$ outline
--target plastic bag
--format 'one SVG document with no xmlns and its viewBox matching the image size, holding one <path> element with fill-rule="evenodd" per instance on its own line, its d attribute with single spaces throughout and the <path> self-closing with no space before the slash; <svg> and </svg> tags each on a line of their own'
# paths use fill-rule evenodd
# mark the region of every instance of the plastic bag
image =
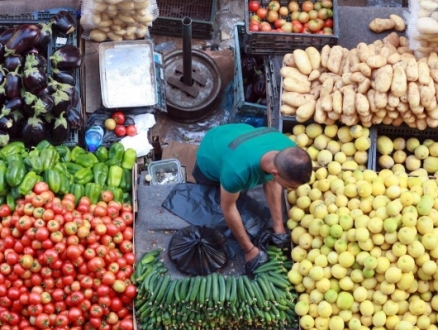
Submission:
<svg viewBox="0 0 438 330">
<path fill-rule="evenodd" d="M 192 275 L 208 275 L 224 267 L 228 261 L 228 252 L 225 238 L 221 233 L 214 229 L 206 226 L 191 225 L 180 230 L 174 234 L 169 244 L 168 253 L 170 260 L 174 262 L 178 270 L 184 273 Z"/>
<path fill-rule="evenodd" d="M 156 0 L 95 0 L 83 0 L 82 3 L 80 24 L 85 31 L 81 36 L 85 39 L 90 39 L 99 42 L 107 40 L 118 41 L 139 39 L 143 38 L 149 34 L 148 28 L 159 15 L 159 12 Z"/>
</svg>

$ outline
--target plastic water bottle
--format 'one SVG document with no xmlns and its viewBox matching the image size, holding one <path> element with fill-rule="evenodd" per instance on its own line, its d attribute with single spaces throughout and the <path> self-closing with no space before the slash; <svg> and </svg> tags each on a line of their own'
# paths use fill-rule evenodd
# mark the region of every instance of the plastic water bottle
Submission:
<svg viewBox="0 0 438 330">
<path fill-rule="evenodd" d="M 103 128 L 100 126 L 92 126 L 86 131 L 85 136 L 85 144 L 87 148 L 90 152 L 92 152 L 96 151 L 98 147 L 102 144 L 104 133 Z"/>
</svg>

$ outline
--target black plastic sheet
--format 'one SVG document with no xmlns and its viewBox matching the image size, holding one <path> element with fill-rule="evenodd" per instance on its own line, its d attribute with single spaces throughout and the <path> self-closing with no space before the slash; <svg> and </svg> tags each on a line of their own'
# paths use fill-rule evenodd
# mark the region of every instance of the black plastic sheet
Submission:
<svg viewBox="0 0 438 330">
<path fill-rule="evenodd" d="M 180 230 L 174 234 L 169 244 L 168 253 L 170 260 L 174 262 L 178 270 L 187 274 L 194 275 L 208 275 L 224 267 L 228 262 L 228 254 L 226 242 L 226 238 L 221 233 L 214 229 L 206 226 L 191 225 Z"/>
<path fill-rule="evenodd" d="M 191 224 L 213 228 L 225 236 L 231 259 L 235 253 L 242 250 L 234 238 L 225 221 L 220 205 L 220 188 L 216 186 L 203 185 L 199 184 L 184 183 L 175 185 L 175 187 L 169 194 L 162 205 L 166 209 Z M 271 232 L 272 225 L 270 212 L 268 207 L 251 197 L 247 193 L 242 192 L 237 200 L 236 205 L 241 215 L 242 220 L 246 230 L 253 243 L 260 246 L 259 239 L 263 233 Z"/>
</svg>

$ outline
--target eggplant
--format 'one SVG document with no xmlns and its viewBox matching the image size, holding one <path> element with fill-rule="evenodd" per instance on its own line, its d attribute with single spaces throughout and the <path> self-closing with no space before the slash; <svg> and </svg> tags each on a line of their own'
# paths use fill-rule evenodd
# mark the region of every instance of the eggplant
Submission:
<svg viewBox="0 0 438 330">
<path fill-rule="evenodd" d="M 50 58 L 53 67 L 62 70 L 72 70 L 76 69 L 80 67 L 82 62 L 82 55 L 79 48 L 75 46 L 71 45 L 64 45 L 56 50 Z"/>
<path fill-rule="evenodd" d="M 260 70 L 255 70 L 255 73 L 252 81 L 253 93 L 259 97 L 265 97 L 266 95 L 266 76 L 264 72 Z"/>
<path fill-rule="evenodd" d="M 43 93 L 38 94 L 39 99 L 40 99 L 42 104 L 43 104 L 46 111 L 48 113 L 52 112 L 54 105 L 54 101 L 51 95 L 45 92 Z"/>
<path fill-rule="evenodd" d="M 24 62 L 24 58 L 22 55 L 18 54 L 19 55 L 7 56 L 4 60 L 4 67 L 9 71 L 14 71 L 16 70 L 18 66 L 23 67 Z"/>
<path fill-rule="evenodd" d="M 41 32 L 37 25 L 33 24 L 23 24 L 17 28 L 17 29 L 5 45 L 6 55 L 10 55 L 21 54 L 27 51 L 37 44 L 40 38 Z"/>
<path fill-rule="evenodd" d="M 47 125 L 41 118 L 37 116 L 33 116 L 24 121 L 24 124 L 21 130 L 21 137 L 26 147 L 31 147 L 36 145 L 43 140 L 47 139 L 48 135 Z"/>
<path fill-rule="evenodd" d="M 27 91 L 25 91 L 22 95 L 23 104 L 22 109 L 27 116 L 29 116 L 29 117 L 34 115 L 34 111 L 33 107 L 38 98 L 37 96 Z"/>
<path fill-rule="evenodd" d="M 5 30 L 1 33 L 0 34 L 0 43 L 4 45 L 5 44 L 6 44 L 9 39 L 10 39 L 17 29 L 18 28 L 10 28 Z"/>
<path fill-rule="evenodd" d="M 8 131 L 10 137 L 13 138 L 19 138 L 23 124 L 24 117 L 20 110 L 15 110 L 8 116 L 13 120 L 13 124 L 12 126 Z"/>
<path fill-rule="evenodd" d="M 52 98 L 51 103 L 47 103 L 41 99 L 39 97 L 34 103 L 32 106 L 33 112 L 35 115 L 46 114 L 50 112 L 53 108 L 53 100 Z"/>
<path fill-rule="evenodd" d="M 9 143 L 10 137 L 8 133 L 8 132 L 1 130 L 0 131 L 0 147 L 4 147 L 5 146 Z"/>
<path fill-rule="evenodd" d="M 67 120 L 64 116 L 65 112 L 62 112 L 58 118 L 55 121 L 53 125 L 52 132 L 52 140 L 51 138 L 53 144 L 58 145 L 62 143 L 68 136 L 70 132 Z"/>
<path fill-rule="evenodd" d="M 37 25 L 40 30 L 40 37 L 38 41 L 35 46 L 37 48 L 45 51 L 51 40 L 52 36 L 52 22 L 48 22 L 50 23 L 42 23 Z"/>
<path fill-rule="evenodd" d="M 6 81 L 4 78 L 4 80 L 0 85 L 0 107 L 4 105 L 3 104 L 6 102 L 6 94 L 5 87 Z"/>
<path fill-rule="evenodd" d="M 58 83 L 57 86 L 57 90 L 60 90 L 67 93 L 72 99 L 73 95 L 75 92 L 76 91 L 75 86 L 73 86 L 69 84 Z"/>
<path fill-rule="evenodd" d="M 0 63 L 4 63 L 3 62 L 5 58 L 5 49 L 4 44 L 0 43 Z"/>
<path fill-rule="evenodd" d="M 246 102 L 252 103 L 256 103 L 258 99 L 257 95 L 254 92 L 252 83 L 251 83 L 244 85 L 244 98 Z"/>
<path fill-rule="evenodd" d="M 0 84 L 2 84 L 5 79 L 6 75 L 5 71 L 4 70 L 2 65 L 0 63 Z"/>
<path fill-rule="evenodd" d="M 41 68 L 45 71 L 47 68 L 47 62 L 46 58 L 42 55 L 38 53 L 32 53 L 26 55 L 24 65 L 25 63 L 25 68 L 37 67 Z"/>
<path fill-rule="evenodd" d="M 49 75 L 48 80 L 48 84 L 46 88 L 47 92 L 50 94 L 52 94 L 56 92 L 58 88 L 57 88 L 59 83 L 51 77 Z"/>
<path fill-rule="evenodd" d="M 33 47 L 32 48 L 23 53 L 22 55 L 26 56 L 32 54 L 39 54 L 40 52 L 41 51 L 37 49 L 39 48 Z M 47 50 L 44 51 L 47 52 Z"/>
<path fill-rule="evenodd" d="M 81 129 L 82 125 L 82 116 L 78 110 L 74 109 L 70 109 L 66 116 L 66 119 L 70 128 L 73 130 L 77 130 Z"/>
<path fill-rule="evenodd" d="M 20 96 L 20 93 L 22 81 L 21 75 L 18 72 L 20 66 L 13 71 L 7 73 L 5 81 L 6 81 L 5 89 L 6 97 L 9 99 Z"/>
<path fill-rule="evenodd" d="M 52 112 L 54 116 L 59 116 L 62 112 L 66 112 L 67 116 L 72 107 L 71 100 L 70 96 L 65 92 L 61 90 L 57 90 L 56 92 L 52 94 L 52 95 L 54 102 L 54 106 Z"/>
<path fill-rule="evenodd" d="M 250 55 L 243 55 L 241 58 L 241 63 L 242 73 L 243 79 L 251 80 L 257 67 L 257 63 L 256 58 Z"/>
<path fill-rule="evenodd" d="M 66 119 L 70 128 L 73 130 L 79 130 L 82 126 L 83 119 L 81 113 L 77 110 L 72 108 L 66 115 Z"/>
<path fill-rule="evenodd" d="M 14 123 L 12 119 L 8 116 L 3 116 L 5 117 L 0 118 L 0 130 L 8 130 L 12 127 Z"/>
<path fill-rule="evenodd" d="M 54 80 L 60 83 L 70 84 L 71 85 L 75 86 L 76 84 L 76 76 L 74 71 L 62 71 L 58 69 L 53 69 L 52 71 L 52 75 L 51 75 Z"/>
<path fill-rule="evenodd" d="M 46 88 L 48 83 L 48 79 L 46 74 L 44 70 L 42 68 L 38 67 L 30 67 L 32 68 L 28 68 L 24 71 L 22 79 L 25 89 L 34 94 L 37 94 Z"/>
<path fill-rule="evenodd" d="M 76 22 L 73 16 L 68 11 L 62 10 L 57 13 L 53 18 L 52 16 L 51 22 L 53 25 L 53 29 L 60 32 L 64 34 L 69 34 L 76 30 Z"/>
<path fill-rule="evenodd" d="M 8 100 L 3 106 L 1 110 L 0 117 L 8 116 L 10 113 L 21 108 L 23 103 L 22 98 L 20 97 L 15 97 L 15 98 Z"/>
<path fill-rule="evenodd" d="M 73 108 L 77 106 L 79 102 L 79 100 L 80 100 L 78 91 L 74 87 L 72 95 L 70 96 L 71 98 L 71 103 Z"/>
</svg>

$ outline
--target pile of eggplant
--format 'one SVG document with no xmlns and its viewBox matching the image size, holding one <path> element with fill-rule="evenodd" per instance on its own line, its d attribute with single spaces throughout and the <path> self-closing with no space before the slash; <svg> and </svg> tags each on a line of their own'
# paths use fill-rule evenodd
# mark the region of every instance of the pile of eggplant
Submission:
<svg viewBox="0 0 438 330">
<path fill-rule="evenodd" d="M 267 105 L 266 94 L 266 75 L 263 61 L 263 57 L 259 56 L 255 56 L 243 53 L 242 52 L 241 61 L 242 74 L 244 89 L 244 95 L 245 101 L 251 103 L 255 103 L 263 105 Z"/>
<path fill-rule="evenodd" d="M 80 129 L 82 122 L 81 112 L 77 110 L 80 98 L 76 89 L 76 71 L 82 63 L 82 56 L 79 49 L 72 45 L 65 45 L 58 48 L 49 57 L 48 48 L 54 33 L 65 36 L 76 29 L 76 21 L 68 11 L 60 11 L 47 22 L 32 24 L 22 24 L 5 27 L 0 33 L 0 146 L 4 146 L 11 140 L 22 140 L 28 148 L 34 146 L 43 140 L 49 140 L 55 145 L 61 144 L 70 135 L 70 131 Z"/>
</svg>

